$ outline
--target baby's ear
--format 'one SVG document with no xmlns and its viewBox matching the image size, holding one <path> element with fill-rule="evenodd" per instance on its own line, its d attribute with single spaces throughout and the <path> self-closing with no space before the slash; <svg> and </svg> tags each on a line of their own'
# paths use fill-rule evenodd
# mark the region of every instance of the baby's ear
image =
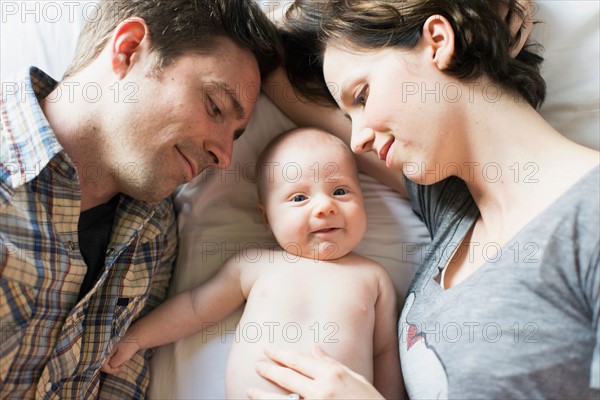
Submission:
<svg viewBox="0 0 600 400">
<path fill-rule="evenodd" d="M 263 204 L 259 202 L 257 205 L 257 208 L 261 217 L 262 220 L 265 226 L 269 232 L 272 232 L 270 226 L 264 205 Z"/>
</svg>

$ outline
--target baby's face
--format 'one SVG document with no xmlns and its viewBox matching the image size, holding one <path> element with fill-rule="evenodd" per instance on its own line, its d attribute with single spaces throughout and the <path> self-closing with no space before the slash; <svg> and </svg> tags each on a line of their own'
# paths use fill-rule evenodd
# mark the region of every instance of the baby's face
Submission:
<svg viewBox="0 0 600 400">
<path fill-rule="evenodd" d="M 279 244 L 288 252 L 298 256 L 322 260 L 330 260 L 339 258 L 351 252 L 363 237 L 366 229 L 366 216 L 361 192 L 352 156 L 341 150 L 339 146 L 326 141 L 312 141 L 310 137 L 306 142 L 282 146 L 272 158 L 271 175 L 265 186 L 264 205 L 269 224 Z"/>
</svg>

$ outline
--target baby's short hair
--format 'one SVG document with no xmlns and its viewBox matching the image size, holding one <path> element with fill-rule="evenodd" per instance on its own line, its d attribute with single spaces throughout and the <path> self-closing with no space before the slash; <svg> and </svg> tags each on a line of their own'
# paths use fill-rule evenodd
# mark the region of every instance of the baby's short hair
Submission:
<svg viewBox="0 0 600 400">
<path fill-rule="evenodd" d="M 339 147 L 340 151 L 351 159 L 356 174 L 358 174 L 358 169 L 355 162 L 354 155 L 346 143 L 339 138 L 328 132 L 317 128 L 306 127 L 294 128 L 281 133 L 268 143 L 259 156 L 257 163 L 258 175 L 256 180 L 259 199 L 262 201 L 265 188 L 265 174 L 262 173 L 271 161 L 276 152 L 283 144 L 296 139 L 302 136 L 311 135 L 319 135 L 324 139 L 324 143 L 329 143 Z"/>
</svg>

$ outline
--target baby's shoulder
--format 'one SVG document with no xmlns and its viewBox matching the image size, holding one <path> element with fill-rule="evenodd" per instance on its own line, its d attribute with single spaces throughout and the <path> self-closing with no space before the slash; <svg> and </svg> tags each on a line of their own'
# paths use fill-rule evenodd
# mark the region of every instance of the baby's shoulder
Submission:
<svg viewBox="0 0 600 400">
<path fill-rule="evenodd" d="M 241 251 L 231 256 L 228 262 L 235 264 L 236 268 L 240 270 L 242 274 L 261 275 L 275 269 L 280 269 L 287 264 L 299 262 L 293 256 L 282 249 L 278 247 L 257 247 L 250 250 Z"/>
<path fill-rule="evenodd" d="M 368 257 L 363 256 L 359 254 L 352 252 L 343 258 L 339 260 L 340 263 L 349 267 L 351 267 L 356 271 L 361 273 L 365 273 L 371 276 L 375 276 L 379 278 L 390 279 L 386 269 L 381 264 L 374 260 Z"/>
<path fill-rule="evenodd" d="M 381 269 L 385 270 L 383 266 L 373 259 L 359 254 L 354 252 L 351 252 L 340 260 L 343 262 L 365 268 Z"/>
</svg>

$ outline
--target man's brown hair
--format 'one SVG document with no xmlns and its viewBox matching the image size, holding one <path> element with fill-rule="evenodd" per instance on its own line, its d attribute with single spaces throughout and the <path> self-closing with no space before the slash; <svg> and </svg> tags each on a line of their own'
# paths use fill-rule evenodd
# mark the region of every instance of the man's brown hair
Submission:
<svg viewBox="0 0 600 400">
<path fill-rule="evenodd" d="M 155 67 L 159 70 L 170 65 L 179 57 L 187 53 L 205 54 L 214 49 L 217 37 L 227 37 L 239 46 L 250 50 L 256 59 L 263 78 L 280 64 L 281 50 L 277 32 L 274 26 L 254 1 L 250 0 L 101 0 L 84 27 L 79 38 L 74 59 L 64 75 L 65 78 L 71 76 L 87 66 L 100 54 L 119 23 L 129 18 L 138 17 L 144 20 L 150 32 L 151 50 L 155 52 L 157 59 Z"/>
</svg>

